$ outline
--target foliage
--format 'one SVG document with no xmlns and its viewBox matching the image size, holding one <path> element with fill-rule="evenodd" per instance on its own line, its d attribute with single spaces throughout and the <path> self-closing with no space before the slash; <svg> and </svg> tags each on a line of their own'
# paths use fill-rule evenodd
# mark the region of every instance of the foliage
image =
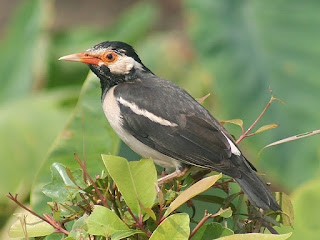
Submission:
<svg viewBox="0 0 320 240">
<path fill-rule="evenodd" d="M 90 239 L 94 236 L 103 236 L 99 239 L 121 239 L 125 238 L 161 240 L 168 239 L 225 239 L 240 239 L 225 237 L 238 233 L 263 232 L 266 228 L 272 231 L 274 225 L 284 224 L 292 227 L 293 219 L 291 211 L 277 212 L 268 211 L 259 213 L 249 202 L 243 200 L 243 193 L 230 194 L 231 181 L 221 175 L 212 175 L 205 177 L 196 173 L 189 173 L 186 177 L 175 180 L 158 187 L 157 180 L 157 173 L 152 159 L 145 159 L 129 162 L 125 159 L 117 156 L 107 155 L 102 155 L 102 159 L 106 168 L 106 172 L 97 176 L 92 180 L 81 160 L 75 155 L 82 169 L 71 171 L 63 165 L 56 163 L 52 164 L 52 181 L 43 188 L 43 193 L 52 198 L 53 202 L 48 203 L 51 208 L 51 214 L 46 214 L 42 217 L 21 204 L 15 196 L 9 195 L 9 197 L 25 209 L 29 211 L 28 215 L 19 214 L 19 219 L 11 228 L 8 234 L 12 237 L 39 237 L 48 236 L 55 231 L 61 233 L 59 240 L 67 236 L 71 239 Z M 225 201 L 222 202 L 218 211 L 208 206 L 209 211 L 217 211 L 211 215 L 207 210 L 199 222 L 194 218 L 194 214 L 180 213 L 179 208 L 182 204 L 186 204 L 196 212 L 198 207 L 192 203 L 192 198 L 200 194 L 210 188 L 216 190 L 221 189 L 225 196 Z M 261 239 L 287 239 L 291 234 L 277 235 L 271 234 L 267 235 L 261 235 Z M 280 202 L 281 207 L 285 210 L 293 208 L 289 200 Z M 249 239 L 257 239 L 257 233 L 244 235 Z M 247 214 L 240 213 L 241 206 L 247 208 Z M 197 224 L 191 232 L 190 228 L 190 221 Z M 283 216 L 289 218 L 289 222 L 281 221 Z M 211 195 L 202 195 L 205 202 Z M 206 223 L 211 217 L 215 222 Z M 237 199 L 237 208 L 233 208 Z M 86 185 L 84 180 L 90 178 Z"/>
</svg>

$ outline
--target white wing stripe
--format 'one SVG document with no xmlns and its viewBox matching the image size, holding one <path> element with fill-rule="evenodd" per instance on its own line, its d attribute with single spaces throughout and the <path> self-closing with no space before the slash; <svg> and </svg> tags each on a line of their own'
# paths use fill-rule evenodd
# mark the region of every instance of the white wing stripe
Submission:
<svg viewBox="0 0 320 240">
<path fill-rule="evenodd" d="M 222 132 L 223 134 L 226 138 L 231 148 L 231 152 L 235 155 L 236 155 L 240 156 L 241 154 L 241 152 L 239 150 L 231 140 Z"/>
<path fill-rule="evenodd" d="M 128 101 L 121 97 L 117 99 L 119 103 L 131 109 L 134 113 L 145 117 L 152 121 L 160 124 L 164 126 L 169 126 L 174 127 L 179 126 L 175 123 L 171 122 L 156 115 L 144 109 L 139 108 L 136 104 Z"/>
</svg>

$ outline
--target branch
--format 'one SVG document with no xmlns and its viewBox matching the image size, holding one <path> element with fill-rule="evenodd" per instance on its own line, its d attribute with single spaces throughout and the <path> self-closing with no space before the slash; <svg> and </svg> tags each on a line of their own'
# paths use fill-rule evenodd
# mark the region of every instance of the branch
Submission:
<svg viewBox="0 0 320 240">
<path fill-rule="evenodd" d="M 69 235 L 70 232 L 65 229 L 56 221 L 48 214 L 43 214 L 43 215 L 47 220 L 47 222 L 58 230 L 60 231 L 58 232 L 61 232 L 67 235 Z"/>
<path fill-rule="evenodd" d="M 61 226 L 60 225 L 60 224 L 53 219 L 50 215 L 46 214 L 44 214 L 44 218 L 37 214 L 27 207 L 18 201 L 17 198 L 18 194 L 17 194 L 14 196 L 10 193 L 6 196 L 13 201 L 21 207 L 33 215 L 39 218 L 45 222 L 49 224 L 58 230 L 58 231 L 68 235 L 70 233 Z"/>
<path fill-rule="evenodd" d="M 134 225 L 136 226 L 142 231 L 150 238 L 151 235 L 150 231 L 146 231 L 144 227 L 143 226 L 143 221 L 142 223 L 143 217 L 144 216 L 140 215 L 139 220 L 136 218 L 129 207 L 127 207 L 127 209 L 130 214 L 134 220 L 135 221 Z"/>
<path fill-rule="evenodd" d="M 205 212 L 204 216 L 193 230 L 190 235 L 189 238 L 190 240 L 193 236 L 205 222 L 209 219 L 220 215 L 220 211 L 216 212 L 218 213 L 212 214 L 208 214 L 207 210 L 205 210 Z"/>
<path fill-rule="evenodd" d="M 14 196 L 10 193 L 6 195 L 7 197 L 13 201 L 18 205 L 33 215 L 48 223 L 49 224 L 51 223 L 44 218 L 37 214 L 27 207 L 21 203 L 17 200 L 18 194 L 14 194 L 16 195 Z"/>
<path fill-rule="evenodd" d="M 238 140 L 236 142 L 237 144 L 241 141 L 246 137 L 253 135 L 255 134 L 248 134 L 261 118 L 269 107 L 270 107 L 270 104 L 275 100 L 276 100 L 284 104 L 284 102 L 277 98 L 274 98 L 273 95 L 272 91 L 270 88 L 271 98 L 267 105 L 258 117 L 254 122 L 248 129 L 247 131 L 242 133 Z"/>
<path fill-rule="evenodd" d="M 95 189 L 104 206 L 110 209 L 109 205 L 108 204 L 106 198 L 103 197 L 100 191 L 97 187 L 96 185 L 89 174 L 88 173 L 85 166 L 83 164 L 76 153 L 74 153 L 74 155 L 76 159 L 86 175 L 87 175 L 91 183 Z"/>
</svg>

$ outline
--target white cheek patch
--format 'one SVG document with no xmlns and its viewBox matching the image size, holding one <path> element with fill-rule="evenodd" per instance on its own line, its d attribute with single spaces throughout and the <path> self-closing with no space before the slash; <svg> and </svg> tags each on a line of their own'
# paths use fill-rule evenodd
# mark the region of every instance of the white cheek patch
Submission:
<svg viewBox="0 0 320 240">
<path fill-rule="evenodd" d="M 231 140 L 222 132 L 225 137 L 227 140 L 231 148 L 231 152 L 235 155 L 240 156 L 241 154 L 241 152 L 239 150 Z"/>
<path fill-rule="evenodd" d="M 117 99 L 121 105 L 128 107 L 133 112 L 138 115 L 144 116 L 145 117 L 152 121 L 164 126 L 169 126 L 174 127 L 178 126 L 177 124 L 158 116 L 144 109 L 139 108 L 135 103 L 132 103 L 120 97 L 120 98 Z"/>
<path fill-rule="evenodd" d="M 140 69 L 142 69 L 142 65 L 134 60 L 132 57 L 129 57 L 125 55 L 118 55 L 118 57 L 116 61 L 112 63 L 108 64 L 108 68 L 109 68 L 111 73 L 116 74 L 128 74 L 133 67 Z"/>
</svg>

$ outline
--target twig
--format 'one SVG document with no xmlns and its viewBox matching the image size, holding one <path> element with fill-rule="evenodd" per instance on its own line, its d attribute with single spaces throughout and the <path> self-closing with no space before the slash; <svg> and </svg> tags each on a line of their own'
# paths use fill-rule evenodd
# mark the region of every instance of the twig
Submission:
<svg viewBox="0 0 320 240">
<path fill-rule="evenodd" d="M 202 103 L 204 100 L 210 96 L 210 93 L 208 93 L 208 94 L 201 98 L 197 100 L 199 102 L 197 103 Z"/>
<path fill-rule="evenodd" d="M 269 107 L 272 101 L 270 100 L 266 107 L 264 109 L 259 116 L 254 122 L 248 129 L 246 132 L 242 133 L 238 140 L 236 142 L 237 144 L 244 139 L 244 138 L 249 136 L 248 134 L 261 118 Z"/>
<path fill-rule="evenodd" d="M 58 230 L 60 231 L 58 232 L 61 232 L 67 235 L 69 235 L 69 231 L 68 231 L 65 229 L 55 220 L 48 214 L 43 214 L 43 215 L 47 220 L 47 222 Z"/>
<path fill-rule="evenodd" d="M 284 102 L 277 98 L 274 98 L 273 95 L 272 91 L 270 88 L 271 98 L 270 100 L 264 109 L 258 117 L 254 122 L 248 129 L 245 133 L 242 126 L 241 125 L 242 131 L 242 133 L 238 140 L 236 142 L 237 144 L 241 141 L 246 137 L 248 137 L 253 135 L 255 134 L 248 134 L 261 118 L 269 107 L 270 107 L 270 104 L 275 100 L 276 100 L 284 104 Z"/>
<path fill-rule="evenodd" d="M 220 215 L 220 213 L 218 212 L 214 214 L 208 214 L 207 210 L 205 210 L 205 212 L 204 216 L 193 230 L 190 235 L 189 238 L 190 240 L 193 236 L 205 222 L 209 219 Z"/>
<path fill-rule="evenodd" d="M 6 195 L 6 196 L 17 204 L 24 209 L 33 215 L 48 223 L 49 224 L 51 223 L 48 221 L 47 220 L 36 213 L 34 212 L 30 209 L 21 203 L 17 200 L 18 194 L 14 194 L 16 195 L 14 196 L 10 193 Z"/>
<path fill-rule="evenodd" d="M 64 233 L 68 235 L 69 233 L 69 232 L 60 226 L 59 223 L 54 220 L 51 216 L 47 214 L 43 214 L 44 217 L 42 217 L 18 201 L 17 198 L 18 194 L 17 194 L 14 196 L 10 193 L 6 196 L 13 201 L 18 205 L 33 215 L 39 218 L 45 222 L 49 224 L 55 228 L 60 232 Z"/>
<path fill-rule="evenodd" d="M 84 202 L 86 207 L 84 207 L 84 208 L 87 213 L 91 213 L 92 211 L 90 204 L 81 192 L 79 192 L 80 197 L 81 197 Z M 77 206 L 82 206 L 80 204 Z"/>
<path fill-rule="evenodd" d="M 235 182 L 234 179 L 232 179 L 219 183 L 217 183 L 211 186 L 214 188 L 220 185 L 221 185 L 231 182 Z"/>
<path fill-rule="evenodd" d="M 136 226 L 142 231 L 150 238 L 151 234 L 150 232 L 145 230 L 145 228 L 143 226 L 143 217 L 141 214 L 139 217 L 139 221 L 132 212 L 130 208 L 128 206 L 127 208 L 128 212 L 129 212 L 133 219 L 134 219 L 135 223 L 134 225 Z"/>
<path fill-rule="evenodd" d="M 106 198 L 103 197 L 100 191 L 97 187 L 96 185 L 89 174 L 88 173 L 85 166 L 83 164 L 76 153 L 74 153 L 74 155 L 76 159 L 86 175 L 87 175 L 91 183 L 95 189 L 97 194 L 99 195 L 99 197 L 101 200 L 104 206 L 110 209 L 110 208 L 107 202 Z"/>
</svg>

